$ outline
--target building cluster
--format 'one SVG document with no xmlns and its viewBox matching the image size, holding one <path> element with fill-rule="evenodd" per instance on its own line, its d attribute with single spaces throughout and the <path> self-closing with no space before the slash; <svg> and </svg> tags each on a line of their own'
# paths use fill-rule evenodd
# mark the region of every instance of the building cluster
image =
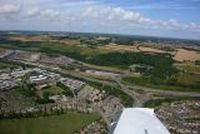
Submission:
<svg viewBox="0 0 200 134">
<path fill-rule="evenodd" d="M 20 84 L 21 84 L 21 82 L 23 78 L 24 75 L 32 71 L 32 69 L 24 69 L 20 67 L 19 68 L 11 69 L 7 68 L 9 69 L 6 69 L 0 70 L 0 88 L 1 92 L 3 90 L 8 90 Z"/>
<path fill-rule="evenodd" d="M 82 81 L 68 78 L 62 78 L 60 82 L 71 89 L 73 91 L 71 92 L 77 93 L 83 86 L 84 88 L 84 86 L 86 83 Z"/>
<path fill-rule="evenodd" d="M 39 62 L 45 64 L 51 64 L 62 65 L 60 66 L 64 65 L 63 66 L 73 63 L 75 61 L 73 59 L 63 56 L 56 56 L 58 57 L 54 56 L 52 56 L 44 55 L 44 54 L 40 56 L 40 58 Z"/>
<path fill-rule="evenodd" d="M 71 78 L 67 78 L 57 73 L 45 69 L 41 69 L 43 64 L 47 65 L 48 64 L 57 64 L 61 65 L 66 66 L 74 62 L 72 59 L 62 56 L 50 56 L 39 53 L 27 52 L 19 50 L 16 50 L 6 54 L 6 59 L 16 62 L 25 63 L 25 64 L 32 63 L 29 65 L 36 65 L 39 67 L 23 67 L 25 68 L 20 67 L 13 69 L 0 70 L 0 89 L 3 90 L 10 89 L 17 86 L 23 85 L 24 83 L 33 85 L 37 90 L 33 92 L 43 91 L 45 88 L 53 86 L 60 86 L 64 85 L 70 89 L 74 95 L 73 97 L 66 96 L 67 92 L 58 94 L 50 94 L 48 97 L 49 100 L 53 100 L 57 105 L 54 107 L 51 103 L 47 103 L 45 107 L 50 106 L 50 109 L 54 109 L 57 111 L 61 110 L 59 109 L 83 111 L 88 111 L 88 106 L 97 112 L 100 113 L 107 124 L 111 123 L 115 117 L 115 115 L 121 112 L 123 108 L 123 106 L 119 98 L 111 95 L 106 94 L 104 90 L 101 90 L 93 87 L 83 81 Z M 32 113 L 36 112 L 41 111 L 44 107 L 39 108 L 37 107 L 33 107 L 29 109 L 24 109 L 17 111 L 11 110 L 10 113 Z M 85 72 L 91 73 L 116 76 L 120 74 L 115 74 L 111 72 L 105 72 L 98 70 L 92 70 L 90 69 Z M 0 107 L 1 115 L 5 112 L 7 106 L 4 108 Z M 62 85 L 58 85 L 61 83 Z"/>
<path fill-rule="evenodd" d="M 49 99 L 52 100 L 57 103 L 64 102 L 68 102 L 69 100 L 69 98 L 64 95 L 52 95 L 54 96 L 50 96 Z"/>
<path fill-rule="evenodd" d="M 157 108 L 156 111 L 155 111 L 158 117 L 166 126 L 171 133 L 174 134 L 180 133 L 181 134 L 199 134 L 200 132 L 200 113 L 199 115 L 200 107 L 200 101 L 198 100 L 189 100 L 187 101 L 181 101 L 173 102 L 170 104 L 165 104 Z"/>
<path fill-rule="evenodd" d="M 119 98 L 116 97 L 111 95 L 105 95 L 107 94 L 103 91 L 99 91 L 101 90 L 95 88 L 88 85 L 83 88 L 77 93 L 77 97 L 81 102 L 85 102 L 89 104 L 92 104 L 95 109 L 101 114 L 108 124 L 110 124 L 118 113 L 121 113 L 123 106 Z"/>
<path fill-rule="evenodd" d="M 102 103 L 99 108 L 101 110 L 104 117 L 110 125 L 110 122 L 111 124 L 114 119 L 115 121 L 116 116 L 117 116 L 122 112 L 123 108 L 123 106 L 119 98 L 115 97 L 116 96 L 109 95 L 109 96 L 105 98 L 102 102 Z"/>
<path fill-rule="evenodd" d="M 22 80 L 26 80 L 27 82 L 31 84 L 35 84 L 37 89 L 41 89 L 47 86 L 57 85 L 56 84 L 57 82 L 61 82 L 72 90 L 72 91 L 77 90 L 84 86 L 85 82 L 80 81 L 78 80 L 67 78 L 62 77 L 60 74 L 56 73 L 46 70 L 38 68 L 23 68 L 19 66 L 19 67 L 11 69 L 9 68 L 0 70 L 0 90 L 7 90 L 19 85 L 22 84 Z M 26 74 L 26 78 L 24 77 Z"/>
<path fill-rule="evenodd" d="M 54 101 L 55 103 L 60 104 L 65 104 L 67 103 L 71 106 L 68 106 L 67 109 L 71 109 L 70 107 L 72 107 L 72 109 L 77 109 L 81 112 L 82 106 L 78 107 L 78 104 L 80 104 L 84 103 L 85 105 L 89 105 L 103 116 L 109 125 L 110 124 L 117 113 L 121 112 L 123 108 L 123 106 L 118 98 L 114 96 L 108 95 L 106 94 L 104 90 L 100 90 L 89 85 L 82 81 L 70 78 L 68 78 L 64 77 L 57 73 L 42 69 L 38 68 L 28 68 L 24 69 L 20 67 L 12 70 L 8 69 L 0 72 L 0 81 L 4 81 L 0 83 L 1 89 L 1 90 L 5 89 L 9 89 L 13 87 L 18 86 L 24 82 L 31 84 L 34 84 L 35 88 L 39 91 L 45 89 L 45 87 L 50 86 L 55 86 L 59 82 L 61 83 L 70 89 L 75 95 L 75 97 L 71 98 L 66 96 L 62 94 L 57 94 L 49 96 L 49 99 Z M 74 103 L 76 105 L 75 107 L 72 105 L 70 105 Z M 34 107 L 33 111 L 34 113 L 35 109 Z"/>
<path fill-rule="evenodd" d="M 7 58 L 10 58 L 16 60 L 26 61 L 33 62 L 37 62 L 40 58 L 40 54 L 39 53 L 35 53 L 18 50 L 16 50 Z"/>
<path fill-rule="evenodd" d="M 123 106 L 119 98 L 116 97 L 111 95 L 106 95 L 105 91 L 104 90 L 100 90 L 89 85 L 82 81 L 72 79 L 68 78 L 61 78 L 61 83 L 70 88 L 75 95 L 76 93 L 76 97 L 74 99 L 79 102 L 83 102 L 90 105 L 100 113 L 104 118 L 107 122 L 109 124 L 111 123 L 117 114 L 121 113 Z M 56 102 L 66 102 L 68 99 L 62 95 L 58 95 L 50 97 L 52 99 Z"/>
<path fill-rule="evenodd" d="M 94 111 L 93 110 L 90 105 L 88 105 L 84 103 L 78 102 L 74 100 L 69 100 L 66 102 L 58 103 L 42 104 L 31 107 L 21 108 L 20 110 L 20 108 L 16 110 L 17 109 L 1 109 L 0 107 L 0 118 L 5 118 L 14 117 L 12 118 L 21 117 L 34 117 L 42 115 L 46 115 L 57 114 L 66 112 L 70 110 L 72 111 L 74 110 L 80 112 L 86 113 L 90 113 Z"/>
<path fill-rule="evenodd" d="M 88 103 L 97 104 L 97 103 L 102 101 L 105 95 L 104 96 L 104 92 L 102 92 L 99 90 L 95 88 L 88 85 L 85 86 L 85 87 L 80 90 L 77 94 L 77 98 L 78 98 L 82 101 L 84 101 Z"/>
<path fill-rule="evenodd" d="M 49 56 L 42 53 L 28 52 L 26 51 L 17 50 L 13 51 L 8 54 L 6 54 L 6 58 L 10 60 L 18 61 L 22 62 L 22 61 L 34 63 L 41 64 L 50 65 L 48 64 L 55 65 L 68 66 L 68 65 L 73 63 L 74 61 L 74 60 L 65 56 Z M 4 55 L 5 55 L 5 54 L 1 54 Z"/>
<path fill-rule="evenodd" d="M 102 134 L 107 133 L 106 127 L 104 126 L 106 126 L 102 120 L 98 121 L 93 122 L 87 126 L 81 129 L 80 132 L 77 133 L 84 134 Z"/>
<path fill-rule="evenodd" d="M 25 68 L 19 67 L 17 68 L 11 69 L 9 68 L 1 70 L 0 71 L 0 90 L 7 90 L 19 85 L 24 83 L 21 81 L 27 79 L 23 77 L 27 74 L 28 74 L 29 80 L 30 83 L 34 83 L 35 84 L 39 87 L 41 86 L 42 87 L 45 85 L 49 84 L 47 83 L 52 83 L 50 84 L 57 82 L 61 77 L 60 75 L 46 70 L 44 70 L 37 68 Z"/>
<path fill-rule="evenodd" d="M 56 85 L 57 82 L 61 80 L 59 79 L 63 78 L 59 75 L 61 74 L 59 74 L 49 71 L 38 68 L 34 68 L 33 70 L 32 68 L 32 71 L 29 76 L 29 80 L 28 78 L 29 83 L 35 84 L 36 85 L 36 89 L 41 89 L 48 86 Z"/>
<path fill-rule="evenodd" d="M 13 53 L 13 50 L 10 50 L 1 48 L 0 51 L 0 59 L 2 59 Z"/>
</svg>

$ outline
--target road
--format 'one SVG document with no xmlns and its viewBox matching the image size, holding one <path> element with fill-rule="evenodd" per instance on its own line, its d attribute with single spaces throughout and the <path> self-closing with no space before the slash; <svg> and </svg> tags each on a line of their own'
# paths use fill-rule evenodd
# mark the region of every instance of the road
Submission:
<svg viewBox="0 0 200 134">
<path fill-rule="evenodd" d="M 95 78 L 89 78 L 91 77 L 81 75 L 80 73 L 75 71 L 62 69 L 60 68 L 56 68 L 51 66 L 43 65 L 35 63 L 26 62 L 18 61 L 14 61 L 16 62 L 20 62 L 26 64 L 27 64 L 45 69 L 56 72 L 62 74 L 69 75 L 77 78 L 86 80 L 88 81 L 97 82 L 109 85 L 116 87 L 120 87 L 119 89 L 130 96 L 134 99 L 133 106 L 136 107 L 142 107 L 145 102 L 154 98 L 154 95 L 170 96 L 195 97 L 200 97 L 200 93 L 198 92 L 190 92 L 176 91 L 162 90 L 149 88 L 141 86 L 127 84 L 122 82 L 122 80 L 120 76 L 112 77 L 112 81 L 114 82 L 104 80 L 100 80 Z"/>
<path fill-rule="evenodd" d="M 154 98 L 155 95 L 170 96 L 187 97 L 200 97 L 200 93 L 198 92 L 191 92 L 175 91 L 163 90 L 155 89 L 139 86 L 134 85 L 126 84 L 123 83 L 120 77 L 113 77 L 113 81 L 114 79 L 120 86 L 122 91 L 123 91 L 128 94 L 134 98 L 135 98 L 135 102 L 134 105 L 135 107 L 139 107 L 143 106 L 143 104 L 149 100 Z"/>
</svg>

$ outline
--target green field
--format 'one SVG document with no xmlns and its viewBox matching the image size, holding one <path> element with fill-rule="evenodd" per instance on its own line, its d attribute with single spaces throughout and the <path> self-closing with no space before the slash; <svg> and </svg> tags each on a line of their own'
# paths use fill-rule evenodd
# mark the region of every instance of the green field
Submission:
<svg viewBox="0 0 200 134">
<path fill-rule="evenodd" d="M 35 118 L 12 119 L 4 120 L 0 120 L 0 133 L 3 134 L 71 134 L 74 132 L 79 130 L 83 127 L 89 124 L 94 121 L 99 119 L 99 117 L 96 113 L 88 114 L 71 112 L 70 113 L 64 114 L 63 115 L 51 116 Z"/>
<path fill-rule="evenodd" d="M 180 101 L 185 100 L 183 101 L 188 100 L 200 100 L 200 98 L 198 97 L 179 97 L 175 96 L 177 97 L 172 97 L 168 96 L 168 97 L 160 99 L 153 99 L 148 101 L 144 103 L 143 107 L 154 108 L 159 106 L 163 104 L 164 103 L 171 103 L 175 101 Z"/>
<path fill-rule="evenodd" d="M 15 88 L 11 89 L 13 90 L 8 91 L 6 95 L 9 101 L 11 102 L 12 106 L 18 107 L 21 108 L 29 106 L 30 108 L 30 106 L 34 106 L 35 104 L 34 98 L 29 96 L 27 96 L 26 91 L 20 88 L 21 87 L 17 87 Z"/>
<path fill-rule="evenodd" d="M 165 54 L 151 54 L 140 52 L 120 52 L 104 51 L 97 46 L 93 45 L 92 47 L 87 45 L 86 46 L 82 44 L 68 45 L 57 41 L 52 43 L 47 41 L 34 42 L 34 41 L 29 42 L 13 40 L 9 40 L 8 38 L 0 41 L 6 45 L 0 45 L 3 47 L 33 51 L 42 52 L 49 54 L 58 54 L 65 55 L 87 64 L 100 67 L 107 67 L 121 70 L 125 70 L 129 69 L 131 65 L 137 64 L 140 65 L 151 66 L 152 68 L 146 71 L 141 71 L 143 77 L 137 78 L 132 76 L 123 78 L 123 80 L 127 83 L 140 85 L 158 89 L 168 90 L 191 91 L 200 91 L 199 78 L 199 74 L 195 72 L 199 72 L 199 65 L 185 65 L 179 64 L 174 61 L 171 55 Z M 173 65 L 176 63 L 177 65 Z"/>
<path fill-rule="evenodd" d="M 42 97 L 44 94 L 44 93 L 48 93 L 47 92 L 51 94 L 49 95 L 55 95 L 62 94 L 62 93 L 64 90 L 56 86 L 48 86 L 40 90 L 37 90 L 35 91 L 38 96 Z"/>
<path fill-rule="evenodd" d="M 194 91 L 200 92 L 200 85 L 198 84 L 193 83 L 193 84 L 182 83 L 181 81 L 181 83 L 175 80 L 173 82 L 173 79 L 167 81 L 167 80 L 156 79 L 150 78 L 138 77 L 140 78 L 136 77 L 129 76 L 121 78 L 123 79 L 123 83 L 127 84 L 131 84 L 136 85 L 145 86 L 151 88 L 165 90 L 183 91 L 191 92 Z"/>
</svg>

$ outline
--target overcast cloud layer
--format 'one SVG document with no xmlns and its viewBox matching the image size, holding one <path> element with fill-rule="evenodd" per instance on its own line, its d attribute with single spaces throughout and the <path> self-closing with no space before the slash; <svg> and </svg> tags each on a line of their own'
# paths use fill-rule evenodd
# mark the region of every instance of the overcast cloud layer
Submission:
<svg viewBox="0 0 200 134">
<path fill-rule="evenodd" d="M 147 0 L 153 2 L 144 4 L 145 0 L 124 0 L 124 2 L 120 1 L 86 0 L 24 0 L 0 0 L 0 30 L 29 30 L 66 31 L 89 32 L 117 33 L 124 34 L 160 36 L 171 37 L 187 38 L 200 39 L 200 22 L 198 13 L 199 9 L 200 1 L 198 0 L 191 0 L 188 4 L 188 0 L 174 0 L 174 2 L 169 2 L 167 3 L 162 0 L 154 1 L 156 0 Z"/>
</svg>

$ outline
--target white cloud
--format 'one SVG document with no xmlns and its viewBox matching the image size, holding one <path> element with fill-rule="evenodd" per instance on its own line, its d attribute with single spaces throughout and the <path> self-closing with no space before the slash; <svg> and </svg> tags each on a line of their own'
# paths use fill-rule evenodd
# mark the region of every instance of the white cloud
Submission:
<svg viewBox="0 0 200 134">
<path fill-rule="evenodd" d="M 77 26 L 81 27 L 84 24 L 88 25 L 88 27 L 96 27 L 95 30 L 100 29 L 99 25 L 106 29 L 116 29 L 120 27 L 123 29 L 134 29 L 136 28 L 140 30 L 147 30 L 151 31 L 154 30 L 158 30 L 185 31 L 200 32 L 200 25 L 195 23 L 184 23 L 174 19 L 162 20 L 153 18 L 149 16 L 145 16 L 139 12 L 131 10 L 128 10 L 122 7 L 115 7 L 111 5 L 106 5 L 97 1 L 92 1 L 84 0 L 86 1 L 75 0 L 77 1 L 69 0 L 59 0 L 55 2 L 55 0 L 14 0 L 16 1 L 10 0 L 0 0 L 0 24 L 2 19 L 2 18 L 11 23 L 15 19 L 25 24 L 27 22 L 35 23 L 37 20 L 38 25 L 50 22 L 57 22 L 57 24 L 63 24 L 67 27 L 66 22 L 76 28 Z"/>
<path fill-rule="evenodd" d="M 91 18 L 96 19 L 100 21 L 120 21 L 124 23 L 122 24 L 126 24 L 133 23 L 139 25 L 142 27 L 146 27 L 149 26 L 149 28 L 159 28 L 163 29 L 180 30 L 185 30 L 196 31 L 200 31 L 200 25 L 194 23 L 190 24 L 181 23 L 174 19 L 164 20 L 158 20 L 143 16 L 143 15 L 138 12 L 127 10 L 124 9 L 120 7 L 100 7 L 96 6 L 94 7 L 89 7 L 81 14 L 85 17 L 89 17 L 91 20 Z"/>
<path fill-rule="evenodd" d="M 26 15 L 28 16 L 26 17 L 31 17 L 35 16 L 39 14 L 39 9 L 36 7 L 28 10 Z"/>
<path fill-rule="evenodd" d="M 20 8 L 20 6 L 18 5 L 8 4 L 4 4 L 6 5 L 0 5 L 0 14 L 7 14 L 19 12 Z"/>
<path fill-rule="evenodd" d="M 52 9 L 40 9 L 36 7 L 30 9 L 24 14 L 24 18 L 27 19 L 37 19 L 35 18 L 42 20 L 50 20 L 61 21 L 59 20 L 63 17 L 59 11 Z"/>
<path fill-rule="evenodd" d="M 96 19 L 99 19 L 103 21 L 107 20 L 112 21 L 121 21 L 130 23 L 143 24 L 149 24 L 149 25 L 154 23 L 156 22 L 152 19 L 144 16 L 138 12 L 133 11 L 125 10 L 119 7 L 113 7 L 101 8 L 93 7 L 89 7 L 84 11 L 82 15 L 85 17 L 92 17 Z"/>
<path fill-rule="evenodd" d="M 40 11 L 40 15 L 47 18 L 55 18 L 55 20 L 57 16 L 58 18 L 60 14 L 61 16 L 60 12 L 52 9 L 46 9 L 42 11 Z"/>
<path fill-rule="evenodd" d="M 142 17 L 140 13 L 137 12 L 127 11 L 119 7 L 114 8 L 112 7 L 101 7 L 103 8 L 95 7 L 91 7 L 87 8 L 83 13 L 83 16 L 88 17 L 93 17 L 97 19 L 101 19 L 103 18 L 107 20 L 111 20 L 126 21 L 137 21 Z"/>
</svg>

